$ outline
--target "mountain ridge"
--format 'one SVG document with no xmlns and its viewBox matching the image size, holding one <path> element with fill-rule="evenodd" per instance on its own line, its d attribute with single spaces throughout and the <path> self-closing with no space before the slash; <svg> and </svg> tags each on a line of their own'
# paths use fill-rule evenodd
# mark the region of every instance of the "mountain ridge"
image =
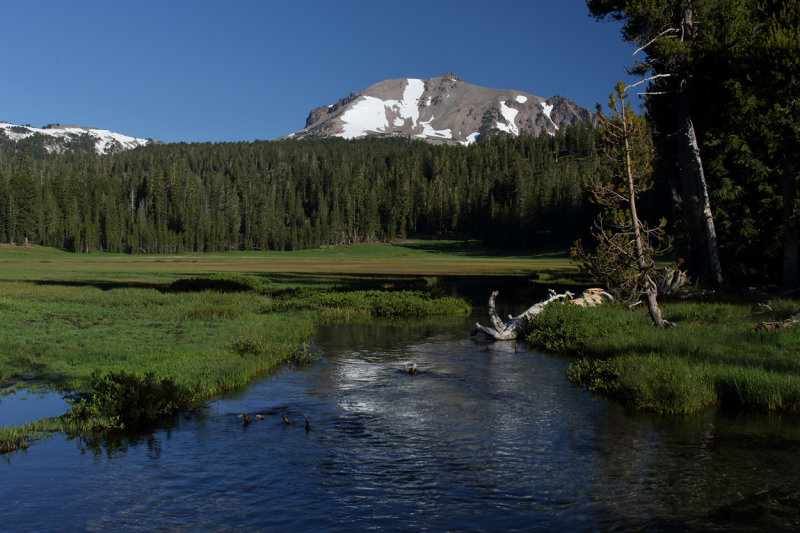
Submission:
<svg viewBox="0 0 800 533">
<path fill-rule="evenodd" d="M 383 80 L 357 93 L 351 93 L 333 104 L 316 107 L 310 111 L 304 128 L 280 139 L 302 139 L 327 137 L 360 138 L 368 136 L 398 136 L 424 139 L 429 142 L 468 145 L 480 138 L 500 134 L 518 135 L 523 131 L 536 135 L 544 131 L 552 135 L 560 128 L 580 122 L 595 122 L 595 114 L 560 95 L 544 98 L 523 91 L 487 88 L 467 83 L 451 72 L 436 77 L 424 79 L 402 78 Z"/>
<path fill-rule="evenodd" d="M 153 139 L 145 139 L 128 136 L 105 129 L 58 124 L 48 124 L 40 128 L 36 128 L 28 125 L 17 125 L 0 120 L 0 143 L 10 141 L 15 142 L 26 139 L 32 138 L 39 141 L 48 153 L 62 153 L 72 151 L 87 151 L 92 150 L 99 154 L 114 153 L 154 143 Z"/>
</svg>

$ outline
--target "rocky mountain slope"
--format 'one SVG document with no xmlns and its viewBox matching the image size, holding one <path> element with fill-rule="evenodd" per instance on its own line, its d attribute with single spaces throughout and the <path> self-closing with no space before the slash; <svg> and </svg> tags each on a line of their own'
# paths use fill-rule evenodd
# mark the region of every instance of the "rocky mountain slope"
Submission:
<svg viewBox="0 0 800 533">
<path fill-rule="evenodd" d="M 595 121 L 594 114 L 564 97 L 557 95 L 547 99 L 520 91 L 485 88 L 467 83 L 451 72 L 440 76 L 423 80 L 408 78 L 386 80 L 373 85 L 356 94 L 352 93 L 334 104 L 313 109 L 307 118 L 305 129 L 283 138 L 288 139 L 339 137 L 351 139 L 369 136 L 401 136 L 424 139 L 432 142 L 468 145 L 483 136 L 489 136 L 504 132 L 515 136 L 524 131 L 537 135 L 543 130 L 551 134 L 560 128 L 582 121 Z"/>
<path fill-rule="evenodd" d="M 108 130 L 67 125 L 52 124 L 39 128 L 11 124 L 7 122 L 0 122 L 0 144 L 7 142 L 15 142 L 26 139 L 33 143 L 39 143 L 49 152 L 61 153 L 70 151 L 83 152 L 94 151 L 100 154 L 117 152 L 145 145 L 155 141 L 122 135 Z"/>
</svg>

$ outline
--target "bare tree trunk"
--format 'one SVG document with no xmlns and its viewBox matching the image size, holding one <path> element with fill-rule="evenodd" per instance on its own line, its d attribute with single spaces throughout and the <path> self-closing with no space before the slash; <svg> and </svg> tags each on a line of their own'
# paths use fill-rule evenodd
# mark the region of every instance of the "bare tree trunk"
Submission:
<svg viewBox="0 0 800 533">
<path fill-rule="evenodd" d="M 567 298 L 571 298 L 573 294 L 569 292 L 557 295 L 554 291 L 550 291 L 550 297 L 546 300 L 533 305 L 521 314 L 515 317 L 509 317 L 509 321 L 505 323 L 499 318 L 496 312 L 495 300 L 500 291 L 493 291 L 489 298 L 488 307 L 490 321 L 493 327 L 491 328 L 483 326 L 476 322 L 475 328 L 471 333 L 472 337 L 479 332 L 481 332 L 497 340 L 512 340 L 524 337 L 528 322 L 543 311 L 546 306 L 553 302 Z"/>
<path fill-rule="evenodd" d="M 543 311 L 545 307 L 554 302 L 566 299 L 568 303 L 584 307 L 593 307 L 601 304 L 605 301 L 613 301 L 613 297 L 605 291 L 599 288 L 591 288 L 584 291 L 581 298 L 573 299 L 574 294 L 568 291 L 559 295 L 551 289 L 549 298 L 530 307 L 523 313 L 515 317 L 509 316 L 509 320 L 506 324 L 500 319 L 496 312 L 495 300 L 499 292 L 495 290 L 489 297 L 488 306 L 489 318 L 493 327 L 486 327 L 476 323 L 470 335 L 473 336 L 480 332 L 485 334 L 496 340 L 514 340 L 520 338 L 524 338 L 528 327 L 532 320 Z"/>
<path fill-rule="evenodd" d="M 788 137 L 785 133 L 783 141 L 783 158 L 781 164 L 781 179 L 783 202 L 783 217 L 784 227 L 783 250 L 783 289 L 790 290 L 797 288 L 800 281 L 800 228 L 798 228 L 798 217 L 795 211 L 795 205 L 797 194 L 797 180 L 795 174 L 794 154 L 791 148 Z"/>
<path fill-rule="evenodd" d="M 718 286 L 724 283 L 718 248 L 718 244 L 708 192 L 695 130 L 689 111 L 688 97 L 683 90 L 680 95 L 680 137 L 678 141 L 678 152 L 679 170 L 684 213 L 689 222 L 690 244 L 693 265 L 701 276 Z"/>
<path fill-rule="evenodd" d="M 718 286 L 722 285 L 724 280 L 719 255 L 717 237 L 696 133 L 691 116 L 689 95 L 692 83 L 685 64 L 679 68 L 680 89 L 678 94 L 679 122 L 678 159 L 684 210 L 689 222 L 693 265 L 701 276 Z M 693 9 L 690 1 L 683 10 L 681 25 L 681 41 L 692 41 L 695 37 L 696 30 L 693 24 Z"/>
<path fill-rule="evenodd" d="M 621 106 L 621 112 L 626 160 L 626 171 L 628 184 L 629 206 L 633 227 L 637 266 L 640 272 L 644 275 L 646 304 L 654 325 L 661 328 L 674 326 L 675 325 L 663 319 L 657 301 L 657 286 L 646 271 L 650 268 L 645 259 L 641 233 L 641 227 L 637 212 L 635 186 L 630 152 L 628 121 L 625 110 L 624 101 Z"/>
</svg>

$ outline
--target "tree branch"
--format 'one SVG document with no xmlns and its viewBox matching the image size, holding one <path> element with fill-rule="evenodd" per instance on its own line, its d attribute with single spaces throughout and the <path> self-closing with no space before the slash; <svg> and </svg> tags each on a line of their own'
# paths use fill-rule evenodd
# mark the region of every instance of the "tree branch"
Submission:
<svg viewBox="0 0 800 533">
<path fill-rule="evenodd" d="M 632 53 L 632 56 L 634 56 L 641 51 L 642 51 L 664 35 L 670 33 L 680 32 L 680 30 L 676 28 L 667 28 L 667 29 L 658 34 L 658 35 Z"/>
</svg>

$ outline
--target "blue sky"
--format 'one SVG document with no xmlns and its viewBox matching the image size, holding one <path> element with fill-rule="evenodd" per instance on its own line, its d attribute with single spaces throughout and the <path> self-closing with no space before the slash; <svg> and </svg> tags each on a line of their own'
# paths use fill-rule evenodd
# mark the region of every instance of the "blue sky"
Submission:
<svg viewBox="0 0 800 533">
<path fill-rule="evenodd" d="M 90 126 L 170 142 L 270 140 L 301 129 L 310 110 L 385 79 L 406 77 L 427 78 L 453 71 L 466 82 L 489 87 L 519 90 L 547 98 L 559 93 L 592 110 L 597 102 L 605 104 L 615 82 L 626 77 L 623 68 L 632 62 L 632 47 L 619 38 L 619 23 L 599 22 L 589 17 L 584 0 L 426 0 L 344 0 L 180 1 L 24 1 L 4 1 L 0 62 L 3 81 L 0 91 L 0 120 L 39 127 L 50 122 Z"/>
</svg>

